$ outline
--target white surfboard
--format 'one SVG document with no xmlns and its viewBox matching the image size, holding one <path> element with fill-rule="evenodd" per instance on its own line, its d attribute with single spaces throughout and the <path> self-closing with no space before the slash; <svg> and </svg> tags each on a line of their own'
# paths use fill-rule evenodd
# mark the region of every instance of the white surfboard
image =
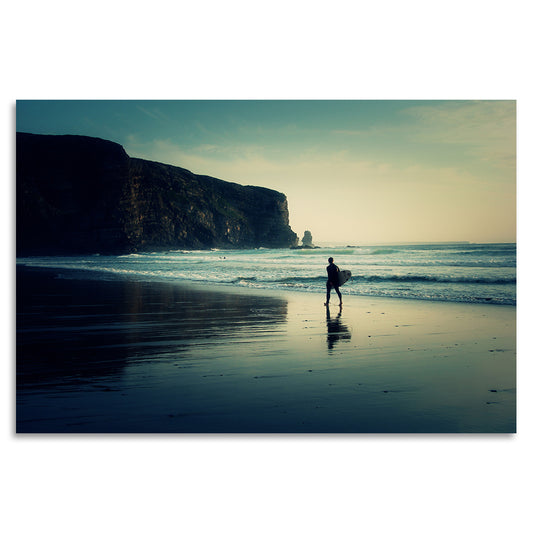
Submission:
<svg viewBox="0 0 533 533">
<path fill-rule="evenodd" d="M 345 282 L 349 280 L 351 276 L 351 271 L 347 270 L 340 270 L 339 273 L 338 277 L 339 279 L 339 286 L 342 286 Z"/>
</svg>

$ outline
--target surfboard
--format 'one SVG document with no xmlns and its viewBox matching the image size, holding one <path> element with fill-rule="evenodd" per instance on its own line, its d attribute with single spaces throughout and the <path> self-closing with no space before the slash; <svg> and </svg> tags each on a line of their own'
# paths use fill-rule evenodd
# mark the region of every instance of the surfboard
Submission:
<svg viewBox="0 0 533 533">
<path fill-rule="evenodd" d="M 349 280 L 351 276 L 351 271 L 347 270 L 342 270 L 340 271 L 339 272 L 339 286 L 342 286 L 345 282 Z"/>
</svg>

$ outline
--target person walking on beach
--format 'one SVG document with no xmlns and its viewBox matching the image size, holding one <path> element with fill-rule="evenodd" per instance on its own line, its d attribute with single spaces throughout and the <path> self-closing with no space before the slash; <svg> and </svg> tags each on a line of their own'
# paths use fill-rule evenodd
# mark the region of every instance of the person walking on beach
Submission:
<svg viewBox="0 0 533 533">
<path fill-rule="evenodd" d="M 328 260 L 329 264 L 326 268 L 328 274 L 328 278 L 326 286 L 327 292 L 326 301 L 324 305 L 328 306 L 329 305 L 331 289 L 333 286 L 339 298 L 339 305 L 342 306 L 342 296 L 339 289 L 339 268 L 334 264 L 334 260 L 331 256 Z"/>
</svg>

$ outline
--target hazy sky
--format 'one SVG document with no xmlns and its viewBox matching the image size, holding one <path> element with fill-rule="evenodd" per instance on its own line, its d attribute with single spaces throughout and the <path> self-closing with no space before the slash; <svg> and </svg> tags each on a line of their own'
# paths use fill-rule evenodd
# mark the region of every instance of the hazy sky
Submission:
<svg viewBox="0 0 533 533">
<path fill-rule="evenodd" d="M 17 101 L 16 131 L 52 134 L 79 134 L 99 137 L 121 143 L 129 155 L 183 167 L 192 171 L 247 185 L 257 185 L 279 190 L 288 196 L 291 228 L 301 237 L 306 229 L 310 229 L 315 243 L 335 241 L 351 244 L 379 242 L 433 241 L 512 242 L 516 241 L 516 107 L 513 101 L 127 101 Z"/>
</svg>

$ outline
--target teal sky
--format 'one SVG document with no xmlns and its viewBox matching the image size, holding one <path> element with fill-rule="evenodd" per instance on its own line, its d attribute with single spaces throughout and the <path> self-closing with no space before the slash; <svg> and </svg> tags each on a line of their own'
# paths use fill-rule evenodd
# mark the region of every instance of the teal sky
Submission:
<svg viewBox="0 0 533 533">
<path fill-rule="evenodd" d="M 121 143 L 129 155 L 184 167 L 192 171 L 247 185 L 258 185 L 279 190 L 288 196 L 291 227 L 301 236 L 309 228 L 316 243 L 338 241 L 347 244 L 359 243 L 464 240 L 475 242 L 508 242 L 516 240 L 516 107 L 514 101 L 125 101 L 17 101 L 16 131 L 49 134 L 75 134 L 99 137 Z"/>
</svg>

